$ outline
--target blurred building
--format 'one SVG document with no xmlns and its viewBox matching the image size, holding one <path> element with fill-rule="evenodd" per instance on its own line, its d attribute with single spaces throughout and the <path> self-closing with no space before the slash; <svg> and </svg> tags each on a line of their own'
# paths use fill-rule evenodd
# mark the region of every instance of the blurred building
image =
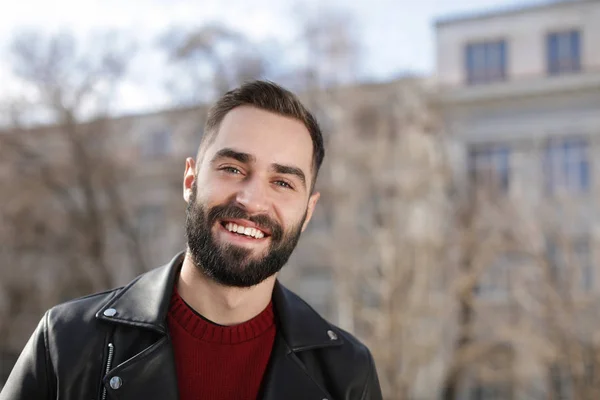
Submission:
<svg viewBox="0 0 600 400">
<path fill-rule="evenodd" d="M 600 1 L 594 0 L 541 1 L 533 5 L 458 17 L 442 18 L 436 22 L 437 60 L 437 75 L 444 118 L 448 131 L 458 145 L 462 178 L 467 181 L 492 185 L 498 196 L 506 196 L 537 219 L 543 213 L 549 220 L 547 225 L 568 232 L 574 243 L 574 252 L 581 261 L 575 291 L 583 296 L 600 290 L 600 274 L 594 250 L 598 242 L 594 234 L 600 224 L 597 197 L 600 187 L 598 155 L 600 142 Z M 556 377 L 548 384 L 545 372 L 540 371 L 529 387 L 517 389 L 491 384 L 474 385 L 467 399 L 543 398 L 530 395 L 535 391 L 542 397 L 545 388 L 554 388 L 551 398 L 565 392 L 569 383 Z M 519 265 L 514 262 L 502 262 L 489 269 L 480 285 L 478 295 L 500 316 L 509 292 L 511 269 Z M 555 246 L 552 241 L 552 232 L 544 232 L 543 242 L 551 251 Z M 526 351 L 517 363 L 525 364 Z"/>
</svg>

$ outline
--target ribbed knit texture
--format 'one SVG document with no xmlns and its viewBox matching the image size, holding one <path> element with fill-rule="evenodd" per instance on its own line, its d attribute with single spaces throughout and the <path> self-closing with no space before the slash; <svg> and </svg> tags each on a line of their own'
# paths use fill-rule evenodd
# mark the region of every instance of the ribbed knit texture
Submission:
<svg viewBox="0 0 600 400">
<path fill-rule="evenodd" d="M 177 374 L 180 400 L 256 400 L 270 356 L 275 336 L 276 328 L 272 303 L 261 313 L 247 322 L 230 327 L 217 325 L 203 318 L 186 304 L 175 289 L 172 296 L 168 317 L 168 323 L 173 345 Z"/>
</svg>

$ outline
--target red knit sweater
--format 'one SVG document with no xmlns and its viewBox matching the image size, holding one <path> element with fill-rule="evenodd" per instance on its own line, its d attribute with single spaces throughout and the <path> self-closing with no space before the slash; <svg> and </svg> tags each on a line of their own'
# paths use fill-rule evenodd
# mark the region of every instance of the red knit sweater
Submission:
<svg viewBox="0 0 600 400">
<path fill-rule="evenodd" d="M 276 331 L 272 303 L 261 313 L 247 322 L 229 327 L 217 325 L 203 318 L 186 304 L 175 289 L 171 301 L 168 317 L 168 323 L 173 345 L 178 382 L 180 400 L 196 400 L 200 399 L 221 400 L 256 400 L 262 381 L 270 356 Z"/>
</svg>

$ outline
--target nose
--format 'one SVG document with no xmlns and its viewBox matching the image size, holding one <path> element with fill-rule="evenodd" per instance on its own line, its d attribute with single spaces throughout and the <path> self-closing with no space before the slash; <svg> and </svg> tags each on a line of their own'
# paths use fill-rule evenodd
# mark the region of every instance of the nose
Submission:
<svg viewBox="0 0 600 400">
<path fill-rule="evenodd" d="M 237 194 L 236 201 L 245 208 L 250 215 L 268 212 L 268 200 L 267 191 L 264 185 L 257 179 L 249 179 L 244 185 Z"/>
</svg>

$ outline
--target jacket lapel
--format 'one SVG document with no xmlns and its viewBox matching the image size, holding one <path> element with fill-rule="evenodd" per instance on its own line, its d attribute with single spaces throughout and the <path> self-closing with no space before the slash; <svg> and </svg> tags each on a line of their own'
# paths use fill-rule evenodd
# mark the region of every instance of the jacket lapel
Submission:
<svg viewBox="0 0 600 400">
<path fill-rule="evenodd" d="M 166 318 L 174 284 L 183 261 L 184 253 L 180 253 L 168 264 L 150 271 L 142 275 L 121 290 L 119 294 L 103 306 L 96 314 L 96 318 L 109 322 L 150 329 L 163 334 L 167 333 Z M 113 313 L 105 314 L 110 309 Z"/>
<path fill-rule="evenodd" d="M 273 294 L 273 302 L 277 319 L 277 328 L 281 333 L 285 341 L 293 352 L 296 352 L 320 348 L 341 346 L 344 342 L 342 338 L 337 332 L 337 328 L 333 326 L 326 321 L 303 300 L 295 294 L 286 288 L 277 281 L 274 287 Z"/>
<path fill-rule="evenodd" d="M 103 383 L 108 392 L 110 399 L 141 399 L 174 400 L 178 398 L 177 378 L 170 339 L 166 336 L 139 354 L 113 369 L 104 377 Z M 111 387 L 111 380 L 116 381 L 121 385 L 117 388 Z"/>
<path fill-rule="evenodd" d="M 273 299 L 277 320 L 277 328 L 278 332 L 273 347 L 272 356 L 263 381 L 262 400 L 278 400 L 282 399 L 291 400 L 333 400 L 331 396 L 313 377 L 311 372 L 303 363 L 296 353 L 322 348 L 339 346 L 343 344 L 342 336 L 335 333 L 336 329 L 321 317 L 305 302 L 296 295 L 277 282 L 273 292 Z"/>
<path fill-rule="evenodd" d="M 290 400 L 315 400 L 332 399 L 322 387 L 313 379 L 295 354 L 284 341 L 282 337 L 278 334 L 275 339 L 272 357 L 265 375 L 263 386 L 259 399 L 264 400 L 279 400 L 283 399 Z"/>
<path fill-rule="evenodd" d="M 174 400 L 178 398 L 177 378 L 173 352 L 166 321 L 166 317 L 174 284 L 185 253 L 180 253 L 167 265 L 150 271 L 142 275 L 120 291 L 118 295 L 106 303 L 96 314 L 96 318 L 112 323 L 158 332 L 161 338 L 131 358 L 114 367 L 102 380 L 103 384 L 107 391 L 109 399 L 147 399 Z M 112 387 L 110 382 L 113 378 L 121 383 L 117 389 Z"/>
</svg>

